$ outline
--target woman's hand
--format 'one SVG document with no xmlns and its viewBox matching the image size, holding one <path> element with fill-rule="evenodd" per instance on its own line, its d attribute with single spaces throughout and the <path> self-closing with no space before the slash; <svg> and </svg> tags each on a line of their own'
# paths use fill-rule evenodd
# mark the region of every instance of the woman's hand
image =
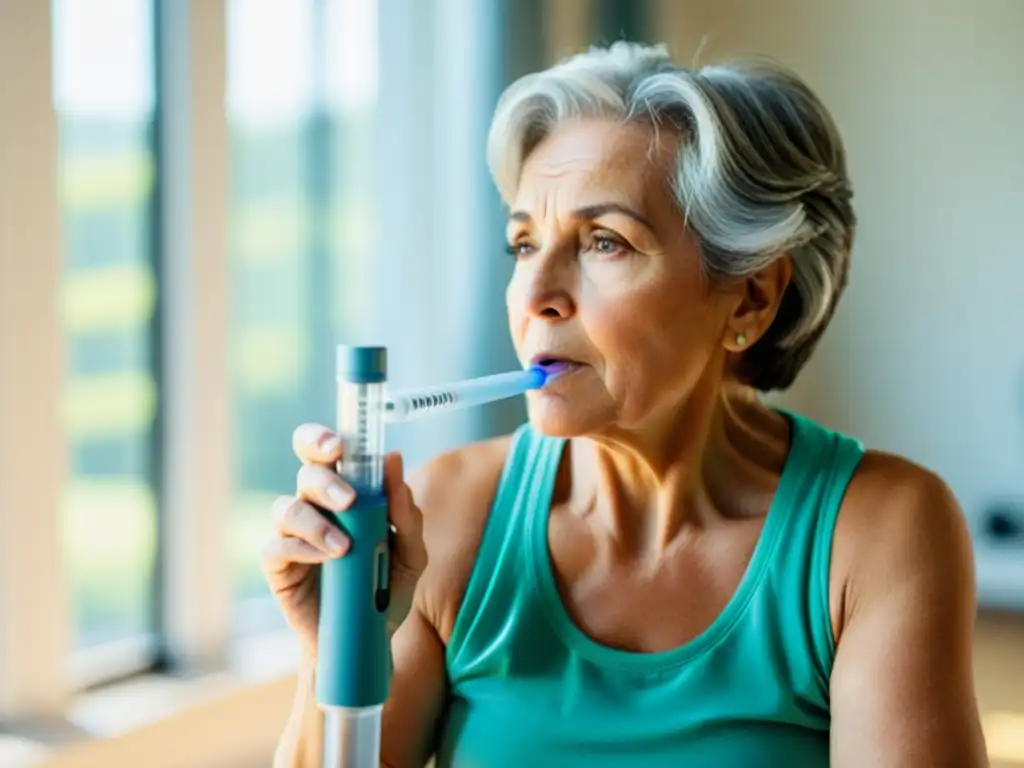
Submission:
<svg viewBox="0 0 1024 768">
<path fill-rule="evenodd" d="M 331 430 L 318 424 L 304 424 L 293 434 L 293 450 L 302 463 L 298 473 L 296 495 L 279 497 L 274 504 L 275 534 L 265 547 L 262 563 L 263 573 L 292 630 L 296 632 L 305 651 L 315 659 L 319 618 L 319 565 L 330 558 L 346 556 L 350 543 L 343 530 L 334 525 L 317 507 L 339 513 L 349 508 L 355 500 L 355 492 L 335 472 L 341 453 L 339 441 Z M 393 629 L 400 624 L 409 612 L 415 586 L 426 565 L 427 557 L 422 538 L 422 516 L 405 481 L 401 456 L 394 452 L 385 457 L 384 483 L 389 502 L 389 516 L 396 533 L 391 561 L 389 623 Z"/>
</svg>

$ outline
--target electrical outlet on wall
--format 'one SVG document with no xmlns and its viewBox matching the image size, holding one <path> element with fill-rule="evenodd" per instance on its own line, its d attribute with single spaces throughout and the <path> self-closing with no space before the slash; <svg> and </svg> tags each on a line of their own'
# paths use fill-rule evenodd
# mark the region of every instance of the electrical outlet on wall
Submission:
<svg viewBox="0 0 1024 768">
<path fill-rule="evenodd" d="M 980 515 L 978 536 L 985 543 L 992 546 L 1005 547 L 1021 547 L 1024 557 L 1024 502 L 1016 503 L 1009 501 L 998 501 L 988 506 Z"/>
<path fill-rule="evenodd" d="M 979 605 L 987 607 L 1024 611 L 1024 498 L 1005 498 L 994 500 L 981 510 L 974 519 L 974 531 Z"/>
</svg>

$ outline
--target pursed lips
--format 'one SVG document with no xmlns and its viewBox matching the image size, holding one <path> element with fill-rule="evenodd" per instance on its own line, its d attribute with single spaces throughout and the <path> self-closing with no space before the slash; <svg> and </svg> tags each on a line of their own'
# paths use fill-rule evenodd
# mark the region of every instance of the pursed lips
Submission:
<svg viewBox="0 0 1024 768">
<path fill-rule="evenodd" d="M 534 355 L 531 359 L 531 365 L 535 365 L 543 367 L 550 367 L 556 365 L 565 365 L 577 367 L 584 364 L 570 357 L 554 353 L 542 353 Z"/>
<path fill-rule="evenodd" d="M 547 372 L 546 386 L 555 382 L 582 368 L 584 364 L 564 356 L 546 353 L 533 356 L 532 365 L 541 368 Z"/>
</svg>

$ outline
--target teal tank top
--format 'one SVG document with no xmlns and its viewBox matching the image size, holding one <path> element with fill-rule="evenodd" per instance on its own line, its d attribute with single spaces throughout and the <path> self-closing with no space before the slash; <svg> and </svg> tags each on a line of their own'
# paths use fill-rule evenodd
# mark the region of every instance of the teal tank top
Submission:
<svg viewBox="0 0 1024 768">
<path fill-rule="evenodd" d="M 829 562 L 834 524 L 846 487 L 864 452 L 861 443 L 785 410 L 792 426 L 791 446 L 777 490 L 745 574 L 725 609 L 702 634 L 678 648 L 656 653 L 629 652 L 599 644 L 579 629 L 560 600 L 549 559 L 547 520 L 564 441 L 539 435 L 524 424 L 514 435 L 499 486 L 446 653 L 450 697 L 435 759 L 439 768 L 573 768 L 695 766 L 731 768 L 815 768 L 829 765 L 829 682 L 835 648 L 829 612 Z"/>
</svg>

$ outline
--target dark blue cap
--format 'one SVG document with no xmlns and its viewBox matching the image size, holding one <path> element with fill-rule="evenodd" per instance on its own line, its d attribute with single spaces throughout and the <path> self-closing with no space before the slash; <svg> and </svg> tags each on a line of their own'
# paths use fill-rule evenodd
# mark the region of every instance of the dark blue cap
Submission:
<svg viewBox="0 0 1024 768">
<path fill-rule="evenodd" d="M 336 373 L 338 381 L 344 381 L 356 383 L 381 383 L 387 380 L 387 351 L 385 347 L 373 346 L 354 346 L 338 345 L 337 352 Z"/>
</svg>

